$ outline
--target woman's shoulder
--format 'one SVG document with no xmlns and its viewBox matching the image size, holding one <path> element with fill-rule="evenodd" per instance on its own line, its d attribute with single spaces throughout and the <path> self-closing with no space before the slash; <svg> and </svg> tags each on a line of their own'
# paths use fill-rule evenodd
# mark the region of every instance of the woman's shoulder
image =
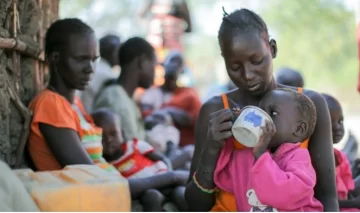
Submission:
<svg viewBox="0 0 360 213">
<path fill-rule="evenodd" d="M 308 89 L 303 89 L 303 93 L 311 100 L 312 100 L 312 101 L 317 109 L 322 108 L 327 108 L 327 105 L 322 95 L 319 93 L 315 91 Z"/>
<path fill-rule="evenodd" d="M 124 97 L 124 96 L 128 96 L 123 86 L 122 86 L 118 84 L 114 84 L 110 85 L 103 89 L 102 94 L 102 95 L 109 96 L 109 98 L 113 98 L 115 96 L 113 95 Z"/>
<path fill-rule="evenodd" d="M 221 93 L 221 95 L 218 95 L 214 96 L 206 101 L 206 102 L 202 104 L 200 111 L 200 114 L 205 114 L 209 115 L 212 113 L 222 109 L 226 108 L 225 105 L 224 101 Z"/>
<path fill-rule="evenodd" d="M 29 108 L 33 110 L 35 110 L 39 107 L 43 106 L 50 107 L 50 108 L 56 105 L 60 105 L 62 106 L 67 105 L 71 106 L 70 105 L 64 97 L 48 89 L 45 89 L 33 98 L 29 105 Z"/>
<path fill-rule="evenodd" d="M 325 101 L 320 93 L 316 92 L 316 91 L 305 88 L 291 87 L 292 86 L 279 85 L 279 87 L 283 88 L 287 88 L 295 90 L 300 91 L 313 101 L 313 102 L 317 108 L 323 106 L 327 106 L 323 104 L 325 104 Z"/>
</svg>

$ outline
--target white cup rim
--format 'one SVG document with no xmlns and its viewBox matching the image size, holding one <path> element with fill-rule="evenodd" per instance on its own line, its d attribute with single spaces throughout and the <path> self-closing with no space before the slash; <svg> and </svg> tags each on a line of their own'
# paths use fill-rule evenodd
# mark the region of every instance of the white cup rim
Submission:
<svg viewBox="0 0 360 213">
<path fill-rule="evenodd" d="M 241 109 L 241 113 L 246 109 L 252 109 L 250 108 L 255 109 L 261 111 L 270 121 L 271 122 L 273 123 L 273 121 L 269 114 L 259 107 L 251 105 L 247 106 L 245 106 L 245 107 Z"/>
</svg>

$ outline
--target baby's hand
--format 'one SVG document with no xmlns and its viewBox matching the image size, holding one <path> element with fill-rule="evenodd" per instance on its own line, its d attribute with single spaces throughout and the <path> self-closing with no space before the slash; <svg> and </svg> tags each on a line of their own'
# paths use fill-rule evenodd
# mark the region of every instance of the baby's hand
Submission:
<svg viewBox="0 0 360 213">
<path fill-rule="evenodd" d="M 260 128 L 263 130 L 263 133 L 259 140 L 259 141 L 255 147 L 254 146 L 253 153 L 256 160 L 264 153 L 265 153 L 268 148 L 270 143 L 273 136 L 276 132 L 276 128 L 274 124 L 268 120 L 265 120 L 265 126 Z"/>
</svg>

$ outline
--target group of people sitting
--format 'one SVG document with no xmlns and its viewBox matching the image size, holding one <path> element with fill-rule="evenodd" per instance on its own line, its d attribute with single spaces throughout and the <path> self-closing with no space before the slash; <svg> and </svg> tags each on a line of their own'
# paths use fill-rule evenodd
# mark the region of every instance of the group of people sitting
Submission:
<svg viewBox="0 0 360 213">
<path fill-rule="evenodd" d="M 98 42 L 92 29 L 79 19 L 63 19 L 53 23 L 47 31 L 45 43 L 46 58 L 50 68 L 50 78 L 47 88 L 35 97 L 29 105 L 33 115 L 28 145 L 28 151 L 36 171 L 58 170 L 68 165 L 81 164 L 95 164 L 113 174 L 128 178 L 132 199 L 139 201 L 141 205 L 133 205 L 134 209 L 149 211 L 162 211 L 166 202 L 170 200 L 172 205 L 168 208 L 179 210 L 187 210 L 184 196 L 185 186 L 188 178 L 194 143 L 194 126 L 201 104 L 195 89 L 177 86 L 177 80 L 184 68 L 184 60 L 180 52 L 171 52 L 163 64 L 165 71 L 165 82 L 162 86 L 150 88 L 153 84 L 155 67 L 158 63 L 155 54 L 154 48 L 144 39 L 138 37 L 130 38 L 122 44 L 117 36 L 106 36 L 100 40 L 100 59 L 97 50 Z M 138 87 L 146 90 L 137 103 L 133 98 L 135 92 Z M 120 65 L 121 71 L 119 77 L 111 70 L 116 63 Z"/>
<path fill-rule="evenodd" d="M 134 211 L 261 211 L 317 211 L 360 210 L 360 198 L 352 176 L 348 160 L 342 152 L 332 148 L 334 143 L 338 143 L 344 135 L 343 117 L 341 105 L 334 97 L 303 89 L 303 85 L 296 87 L 280 84 L 273 75 L 272 62 L 278 52 L 275 40 L 269 38 L 267 26 L 260 16 L 248 9 L 241 9 L 229 14 L 225 13 L 218 35 L 221 53 L 229 76 L 236 88 L 222 95 L 212 97 L 202 105 L 194 88 L 178 87 L 177 80 L 185 65 L 181 52 L 171 52 L 162 64 L 165 70 L 165 83 L 159 87 L 152 87 L 155 67 L 158 63 L 152 46 L 142 38 L 134 37 L 122 43 L 117 37 L 107 36 L 100 40 L 100 59 L 98 53 L 98 43 L 93 30 L 79 19 L 64 19 L 54 22 L 46 32 L 45 51 L 50 70 L 50 78 L 47 88 L 32 100 L 29 107 L 33 112 L 30 135 L 27 147 L 35 170 L 40 171 L 59 170 L 68 165 L 81 164 L 94 164 L 108 171 L 110 175 L 122 175 L 128 179 Z M 267 123 L 263 130 L 263 136 L 254 148 L 247 148 L 232 137 L 231 127 L 242 108 L 248 105 L 259 106 L 271 116 L 273 123 Z M 132 99 L 138 87 L 145 89 L 139 101 Z M 110 70 L 116 64 L 120 65 L 121 71 L 118 77 Z"/>
</svg>

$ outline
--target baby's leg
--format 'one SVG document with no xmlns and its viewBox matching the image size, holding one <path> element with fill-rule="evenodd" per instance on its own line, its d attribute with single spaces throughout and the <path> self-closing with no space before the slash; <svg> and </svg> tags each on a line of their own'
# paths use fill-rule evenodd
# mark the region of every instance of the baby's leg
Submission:
<svg viewBox="0 0 360 213">
<path fill-rule="evenodd" d="M 143 204 L 145 212 L 162 212 L 163 210 L 162 206 L 165 200 L 165 198 L 158 190 L 154 189 L 149 189 L 143 194 L 141 198 L 141 203 Z"/>
<path fill-rule="evenodd" d="M 172 201 L 177 207 L 180 211 L 187 211 L 187 204 L 184 197 L 186 187 L 184 186 L 178 186 L 172 191 L 171 198 Z"/>
</svg>

